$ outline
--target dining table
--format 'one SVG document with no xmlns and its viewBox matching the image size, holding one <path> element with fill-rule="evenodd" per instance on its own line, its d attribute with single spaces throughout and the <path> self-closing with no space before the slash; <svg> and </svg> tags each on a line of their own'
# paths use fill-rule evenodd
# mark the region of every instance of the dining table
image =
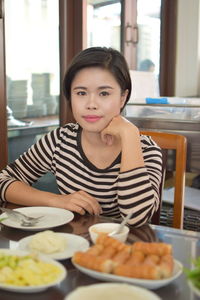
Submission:
<svg viewBox="0 0 200 300">
<path fill-rule="evenodd" d="M 174 258 L 180 262 L 184 268 L 192 268 L 193 260 L 199 256 L 200 256 L 200 233 L 198 232 L 184 230 L 163 226 L 150 224 L 146 224 L 138 228 L 129 225 L 130 230 L 127 241 L 128 245 L 136 241 L 153 242 L 162 242 L 172 244 L 173 254 Z M 63 300 L 72 291 L 81 286 L 85 286 L 102 282 L 106 282 L 106 280 L 101 281 L 83 273 L 74 266 L 70 258 L 59 261 L 67 269 L 67 276 L 60 284 L 43 291 L 35 293 L 25 293 L 0 289 L 0 300 L 31 300 L 35 299 L 40 300 Z M 90 215 L 89 214 L 81 215 L 75 213 L 73 218 L 70 222 L 51 229 L 55 232 L 68 233 L 81 236 L 88 240 L 92 246 L 88 230 L 91 225 L 98 223 L 112 222 L 119 223 L 120 221 L 111 217 Z M 194 300 L 199 299 L 189 287 L 187 278 L 183 269 L 183 271 L 180 276 L 165 286 L 153 290 L 154 293 L 164 300 Z M 0 249 L 17 249 L 19 240 L 35 233 L 33 231 L 18 229 L 1 224 L 0 227 Z M 18 206 L 11 204 L 7 204 L 7 208 L 17 208 Z"/>
</svg>

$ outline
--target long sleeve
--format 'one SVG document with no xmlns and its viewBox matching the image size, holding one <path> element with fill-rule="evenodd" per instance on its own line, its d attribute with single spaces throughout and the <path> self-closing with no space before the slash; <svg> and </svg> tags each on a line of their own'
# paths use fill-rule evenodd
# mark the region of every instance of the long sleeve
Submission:
<svg viewBox="0 0 200 300">
<path fill-rule="evenodd" d="M 132 217 L 129 223 L 135 226 L 139 226 L 146 223 L 152 216 L 154 212 L 158 209 L 159 203 L 159 189 L 161 181 L 162 173 L 162 157 L 160 148 L 148 137 L 142 135 L 142 148 L 145 165 L 145 167 L 135 169 L 125 172 L 119 174 L 118 189 L 118 203 L 121 214 L 125 215 L 132 211 L 133 213 Z"/>
<path fill-rule="evenodd" d="M 59 129 L 57 129 L 44 136 L 35 144 L 31 147 L 22 155 L 12 163 L 7 166 L 0 174 L 0 181 L 1 199 L 5 202 L 5 193 L 7 188 L 12 182 L 17 181 L 22 181 L 28 184 L 28 185 L 32 185 L 39 178 L 49 171 L 54 172 L 54 165 L 53 165 L 55 149 L 57 143 L 59 139 Z"/>
</svg>

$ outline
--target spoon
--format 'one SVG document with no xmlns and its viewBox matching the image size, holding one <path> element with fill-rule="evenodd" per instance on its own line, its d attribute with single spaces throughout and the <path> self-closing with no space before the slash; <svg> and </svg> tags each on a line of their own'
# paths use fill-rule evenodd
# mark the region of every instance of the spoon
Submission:
<svg viewBox="0 0 200 300">
<path fill-rule="evenodd" d="M 122 230 L 125 225 L 131 217 L 133 213 L 132 212 L 128 214 L 119 225 L 117 229 L 116 229 L 107 235 L 111 236 L 121 233 Z"/>
</svg>

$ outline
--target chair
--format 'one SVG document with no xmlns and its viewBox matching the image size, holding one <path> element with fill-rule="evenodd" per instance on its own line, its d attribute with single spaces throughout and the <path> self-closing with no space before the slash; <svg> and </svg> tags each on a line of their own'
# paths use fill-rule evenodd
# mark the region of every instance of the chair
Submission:
<svg viewBox="0 0 200 300">
<path fill-rule="evenodd" d="M 152 221 L 153 224 L 159 224 L 160 217 L 160 213 L 162 202 L 162 192 L 164 184 L 165 178 L 165 173 L 167 165 L 168 150 L 176 150 L 175 161 L 175 172 L 174 195 L 173 218 L 173 227 L 183 229 L 184 209 L 184 202 L 185 180 L 186 158 L 187 140 L 184 136 L 177 134 L 156 131 L 142 130 L 139 132 L 144 135 L 151 136 L 154 141 L 158 144 L 162 150 L 163 156 L 163 172 L 162 181 L 160 187 L 160 205 L 158 211 L 153 214 Z"/>
</svg>

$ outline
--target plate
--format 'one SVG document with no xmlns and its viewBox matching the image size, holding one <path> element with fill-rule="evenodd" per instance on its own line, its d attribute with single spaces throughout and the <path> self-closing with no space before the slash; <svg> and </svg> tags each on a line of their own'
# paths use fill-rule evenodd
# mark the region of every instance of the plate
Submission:
<svg viewBox="0 0 200 300">
<path fill-rule="evenodd" d="M 0 289 L 6 290 L 14 292 L 30 293 L 35 292 L 40 292 L 45 290 L 50 287 L 54 286 L 58 284 L 67 276 L 67 272 L 63 265 L 60 263 L 52 259 L 42 255 L 38 255 L 38 256 L 41 261 L 49 263 L 58 267 L 61 271 L 57 279 L 50 283 L 41 285 L 33 286 L 19 286 L 11 285 L 0 283 Z M 16 250 L 4 249 L 0 249 L 0 254 L 11 255 L 23 256 L 29 254 L 31 254 L 26 251 Z"/>
<path fill-rule="evenodd" d="M 47 207 L 24 207 L 15 209 L 14 210 L 21 212 L 27 215 L 28 216 L 35 217 L 43 215 L 45 216 L 42 219 L 38 221 L 36 225 L 27 227 L 25 226 L 20 225 L 20 223 L 16 221 L 9 219 L 6 214 L 6 213 L 1 214 L 1 217 L 7 217 L 6 219 L 1 222 L 1 224 L 11 227 L 19 229 L 35 231 L 40 230 L 47 229 L 63 225 L 70 222 L 74 217 L 74 214 L 70 211 L 61 208 Z"/>
<path fill-rule="evenodd" d="M 88 249 L 89 247 L 89 242 L 84 238 L 80 236 L 72 234 L 62 233 L 56 233 L 62 236 L 66 239 L 66 248 L 64 251 L 60 252 L 56 252 L 51 254 L 46 254 L 45 252 L 45 256 L 53 259 L 60 260 L 64 259 L 71 258 L 76 251 L 84 251 Z M 30 252 L 31 250 L 28 245 L 30 241 L 33 237 L 35 235 L 31 235 L 20 240 L 18 246 L 19 249 L 22 250 L 28 251 Z"/>
<path fill-rule="evenodd" d="M 82 272 L 92 277 L 100 280 L 120 282 L 124 282 L 141 286 L 145 288 L 152 289 L 157 289 L 161 287 L 165 286 L 176 279 L 182 272 L 183 268 L 182 264 L 178 261 L 174 259 L 174 266 L 173 275 L 169 278 L 157 280 L 139 279 L 135 278 L 131 278 L 123 276 L 119 276 L 117 275 L 104 273 L 85 268 L 73 262 L 73 263 L 77 269 L 78 269 Z"/>
<path fill-rule="evenodd" d="M 100 300 L 104 299 L 105 300 L 128 300 L 132 299 L 137 300 L 161 300 L 161 298 L 159 297 L 154 293 L 143 288 L 127 284 L 121 283 L 97 283 L 99 284 L 95 284 L 87 286 L 83 286 L 76 289 L 66 296 L 64 300 L 86 300 L 91 299 Z"/>
</svg>

